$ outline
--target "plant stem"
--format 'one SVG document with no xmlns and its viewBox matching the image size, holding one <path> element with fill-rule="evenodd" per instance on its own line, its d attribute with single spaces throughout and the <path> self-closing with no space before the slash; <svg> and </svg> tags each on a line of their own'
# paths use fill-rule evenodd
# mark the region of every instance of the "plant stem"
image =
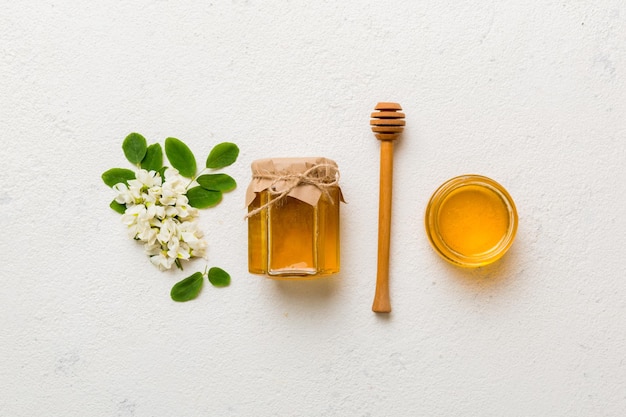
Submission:
<svg viewBox="0 0 626 417">
<path fill-rule="evenodd" d="M 189 188 L 196 179 L 204 173 L 207 169 L 208 168 L 203 168 L 200 172 L 193 177 L 186 187 L 186 189 L 190 189 Z"/>
</svg>

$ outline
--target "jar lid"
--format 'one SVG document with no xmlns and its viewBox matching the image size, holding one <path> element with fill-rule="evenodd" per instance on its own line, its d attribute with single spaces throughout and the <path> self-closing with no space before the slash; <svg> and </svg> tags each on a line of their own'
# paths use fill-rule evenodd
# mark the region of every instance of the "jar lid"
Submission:
<svg viewBox="0 0 626 417">
<path fill-rule="evenodd" d="M 278 196 L 287 196 L 295 198 L 312 206 L 316 206 L 322 194 L 330 187 L 338 187 L 339 175 L 338 167 L 335 161 L 322 157 L 301 157 L 297 158 L 272 158 L 256 160 L 251 163 L 252 179 L 246 193 L 246 205 L 249 206 L 254 200 L 257 193 L 267 190 Z M 341 193 L 339 188 L 340 201 L 345 202 Z"/>
</svg>

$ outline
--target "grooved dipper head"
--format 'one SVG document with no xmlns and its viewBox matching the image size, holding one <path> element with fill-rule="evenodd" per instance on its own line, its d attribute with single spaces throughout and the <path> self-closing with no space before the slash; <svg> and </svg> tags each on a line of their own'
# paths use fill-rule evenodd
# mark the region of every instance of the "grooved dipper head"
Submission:
<svg viewBox="0 0 626 417">
<path fill-rule="evenodd" d="M 405 114 L 401 112 L 402 108 L 398 103 L 386 102 L 379 102 L 375 108 L 375 112 L 371 113 L 371 117 L 370 124 L 375 135 L 380 140 L 395 140 L 404 129 L 405 122 L 404 118 Z"/>
</svg>

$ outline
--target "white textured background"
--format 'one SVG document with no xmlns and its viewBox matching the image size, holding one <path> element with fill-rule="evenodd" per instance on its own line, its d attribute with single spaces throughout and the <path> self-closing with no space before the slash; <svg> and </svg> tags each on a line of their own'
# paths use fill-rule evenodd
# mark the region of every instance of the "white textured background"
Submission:
<svg viewBox="0 0 626 417">
<path fill-rule="evenodd" d="M 621 1 L 331 1 L 244 1 L 18 2 L 2 0 L 0 18 L 0 251 L 2 255 L 0 302 L 0 416 L 626 416 L 626 204 L 626 5 Z M 99 180 L 102 172 L 114 166 L 127 167 L 120 147 L 124 136 L 138 130 L 152 143 L 173 135 L 188 143 L 200 159 L 219 141 L 235 141 L 242 150 L 239 161 L 227 170 L 241 185 L 216 209 L 202 211 L 202 225 L 210 240 L 210 265 L 219 265 L 233 274 L 231 288 L 205 287 L 199 299 L 180 305 L 168 299 L 172 284 L 205 264 L 200 260 L 183 272 L 159 273 L 126 234 L 118 215 L 107 208 L 113 193 Z M 342 273 L 334 278 L 304 283 L 275 282 L 247 274 L 243 198 L 251 161 L 261 157 L 325 155 L 339 162 L 347 204 L 342 209 Z M 479 270 L 462 270 L 446 264 L 430 249 L 421 222 L 429 195 L 446 179 L 466 172 L 487 175 L 502 183 L 515 198 L 521 225 L 513 248 L 501 262 Z M 370 311 L 375 282 L 378 161 L 379 144 L 369 130 L 369 115 L 377 101 L 400 101 L 407 115 L 407 129 L 396 149 L 391 280 L 393 314 L 379 317 Z"/>
</svg>

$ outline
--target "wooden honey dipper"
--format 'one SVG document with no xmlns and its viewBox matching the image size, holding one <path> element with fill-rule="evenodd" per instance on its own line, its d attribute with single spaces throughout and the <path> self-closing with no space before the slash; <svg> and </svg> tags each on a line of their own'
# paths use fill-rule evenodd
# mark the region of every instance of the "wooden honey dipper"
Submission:
<svg viewBox="0 0 626 417">
<path fill-rule="evenodd" d="M 405 123 L 405 114 L 401 112 L 402 108 L 398 103 L 386 102 L 379 102 L 371 116 L 370 125 L 377 139 L 381 141 L 380 156 L 380 175 L 379 208 L 378 253 L 378 259 L 376 287 L 372 310 L 378 313 L 387 313 L 391 312 L 389 292 L 389 263 L 391 216 L 393 166 L 393 152 L 394 142 L 403 130 Z"/>
</svg>

